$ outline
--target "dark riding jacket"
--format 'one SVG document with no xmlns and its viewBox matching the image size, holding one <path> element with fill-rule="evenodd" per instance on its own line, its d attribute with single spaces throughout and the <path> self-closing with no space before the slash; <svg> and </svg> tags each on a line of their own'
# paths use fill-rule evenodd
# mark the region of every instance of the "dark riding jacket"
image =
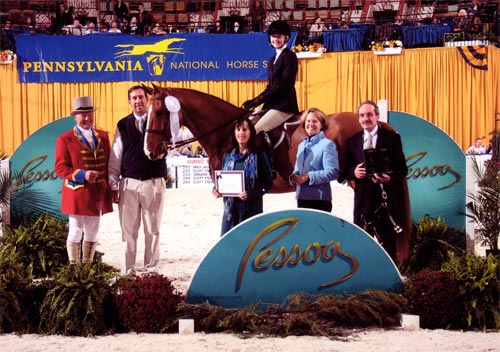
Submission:
<svg viewBox="0 0 500 352">
<path fill-rule="evenodd" d="M 284 112 L 296 114 L 299 112 L 298 104 L 296 95 L 295 84 L 296 77 L 298 70 L 298 60 L 296 55 L 287 46 L 281 53 L 274 64 L 276 55 L 272 56 L 268 62 L 268 84 L 263 92 L 254 99 L 256 107 L 264 102 L 263 109 L 274 109 Z"/>
</svg>

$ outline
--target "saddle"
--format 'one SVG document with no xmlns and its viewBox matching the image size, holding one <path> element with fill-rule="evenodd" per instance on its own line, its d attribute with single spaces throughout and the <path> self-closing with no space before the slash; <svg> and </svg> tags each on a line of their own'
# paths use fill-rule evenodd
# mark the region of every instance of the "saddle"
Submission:
<svg viewBox="0 0 500 352">
<path fill-rule="evenodd" d="M 282 143 L 286 143 L 286 148 L 291 149 L 291 136 L 295 130 L 299 125 L 300 114 L 295 114 L 286 121 L 277 127 L 268 132 L 264 131 L 259 132 L 259 136 L 270 163 L 273 174 L 273 178 L 276 178 L 278 174 L 275 167 L 275 159 L 274 150 L 278 148 Z M 260 111 L 252 113 L 249 117 L 255 126 L 260 117 L 265 114 L 266 110 L 260 110 Z"/>
<path fill-rule="evenodd" d="M 290 140 L 291 140 L 291 136 L 295 130 L 299 125 L 300 113 L 292 116 L 286 121 L 280 125 L 269 132 L 265 131 L 261 131 L 259 134 L 267 150 L 269 150 L 272 155 L 272 151 L 281 145 L 284 141 L 289 149 L 291 145 Z M 255 125 L 262 115 L 263 116 L 267 110 L 260 110 L 252 112 L 249 117 L 252 122 Z"/>
</svg>

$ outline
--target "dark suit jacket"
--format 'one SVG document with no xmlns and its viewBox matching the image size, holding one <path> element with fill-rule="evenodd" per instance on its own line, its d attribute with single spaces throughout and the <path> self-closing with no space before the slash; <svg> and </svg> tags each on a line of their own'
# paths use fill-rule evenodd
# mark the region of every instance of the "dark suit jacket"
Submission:
<svg viewBox="0 0 500 352">
<path fill-rule="evenodd" d="M 229 29 L 229 34 L 245 34 L 245 30 L 240 26 L 238 30 L 239 31 L 235 31 L 234 27 L 231 27 L 230 31 Z"/>
<path fill-rule="evenodd" d="M 354 169 L 360 163 L 364 162 L 363 145 L 363 130 L 348 139 L 346 146 L 346 164 L 344 170 L 344 178 L 355 181 L 354 200 L 354 223 L 361 226 L 363 225 L 361 221 L 361 214 L 368 215 L 372 214 L 380 205 L 382 200 L 381 193 L 380 184 L 373 183 L 369 178 L 357 179 L 354 175 Z M 402 181 L 404 180 L 408 172 L 404 153 L 403 153 L 400 135 L 396 133 L 383 128 L 379 124 L 376 149 L 383 148 L 388 148 L 390 156 L 393 171 L 390 182 L 384 184 L 384 188 L 388 196 L 388 207 L 391 214 L 398 225 L 403 226 L 401 222 L 405 217 L 404 209 L 397 208 L 395 198 L 402 195 L 403 189 Z"/>
<path fill-rule="evenodd" d="M 262 109 L 274 109 L 295 114 L 299 112 L 296 94 L 295 85 L 296 76 L 298 71 L 298 60 L 296 54 L 286 47 L 278 58 L 277 62 L 274 63 L 276 54 L 268 60 L 268 84 L 263 92 L 255 98 L 256 105 L 264 104 Z"/>
</svg>

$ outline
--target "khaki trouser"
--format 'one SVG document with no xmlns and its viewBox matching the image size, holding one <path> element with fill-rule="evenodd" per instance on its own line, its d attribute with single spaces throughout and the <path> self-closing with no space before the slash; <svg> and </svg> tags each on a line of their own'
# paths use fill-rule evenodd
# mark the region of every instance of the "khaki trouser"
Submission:
<svg viewBox="0 0 500 352">
<path fill-rule="evenodd" d="M 275 128 L 279 126 L 290 118 L 293 114 L 281 112 L 280 110 L 270 109 L 259 119 L 255 125 L 255 127 L 257 134 L 262 131 L 268 132 Z"/>
<path fill-rule="evenodd" d="M 144 267 L 147 271 L 156 272 L 159 261 L 159 255 L 160 227 L 162 219 L 164 200 L 166 189 L 165 180 L 162 178 L 158 178 L 142 181 L 130 178 L 125 178 L 120 181 L 120 190 L 119 203 L 118 207 L 122 234 L 123 256 L 121 262 L 121 270 L 122 274 L 126 274 L 135 272 L 138 233 L 142 218 L 145 239 L 144 258 Z"/>
</svg>

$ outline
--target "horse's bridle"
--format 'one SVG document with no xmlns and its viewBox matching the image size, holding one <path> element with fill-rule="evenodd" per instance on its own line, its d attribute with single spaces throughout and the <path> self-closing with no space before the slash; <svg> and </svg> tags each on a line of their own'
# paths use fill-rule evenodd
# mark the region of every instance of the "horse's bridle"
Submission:
<svg viewBox="0 0 500 352">
<path fill-rule="evenodd" d="M 250 116 L 251 112 L 246 112 L 245 112 L 237 116 L 233 119 L 226 122 L 220 125 L 216 128 L 198 136 L 199 137 L 194 137 L 182 140 L 183 141 L 176 142 L 176 146 L 180 147 L 194 142 L 206 136 L 208 136 L 216 132 L 220 129 L 225 127 L 238 119 L 242 116 L 246 115 Z M 172 143 L 167 141 L 167 140 L 164 136 L 163 131 L 152 129 L 146 129 L 145 132 L 161 135 L 163 137 L 161 141 L 163 150 L 167 151 L 171 149 Z M 164 106 L 163 100 L 159 97 L 157 98 L 152 98 L 149 100 L 157 100 L 161 101 L 162 107 Z M 168 110 L 165 105 L 165 109 Z"/>
</svg>

